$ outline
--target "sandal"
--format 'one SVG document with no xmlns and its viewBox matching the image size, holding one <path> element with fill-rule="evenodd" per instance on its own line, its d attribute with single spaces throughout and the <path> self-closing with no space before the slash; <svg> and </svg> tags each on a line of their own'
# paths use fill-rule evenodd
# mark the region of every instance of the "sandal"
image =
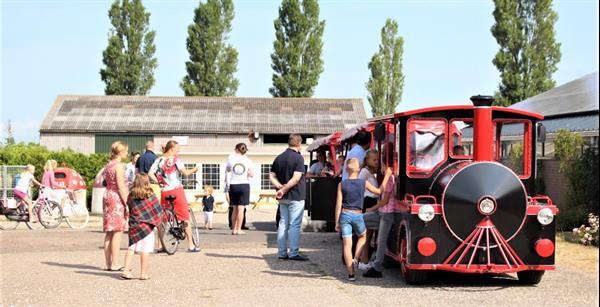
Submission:
<svg viewBox="0 0 600 307">
<path fill-rule="evenodd" d="M 128 272 L 125 272 L 120 275 L 121 279 L 128 280 L 134 279 L 133 278 L 131 271 Z"/>
<path fill-rule="evenodd" d="M 144 276 L 140 276 L 140 278 L 138 279 L 143 280 L 148 280 L 152 277 L 150 275 L 146 275 Z"/>
</svg>

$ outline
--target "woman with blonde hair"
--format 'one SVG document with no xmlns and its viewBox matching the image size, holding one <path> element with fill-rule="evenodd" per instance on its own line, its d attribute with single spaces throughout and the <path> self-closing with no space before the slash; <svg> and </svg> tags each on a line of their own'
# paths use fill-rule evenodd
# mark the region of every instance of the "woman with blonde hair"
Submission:
<svg viewBox="0 0 600 307">
<path fill-rule="evenodd" d="M 121 161 L 127 158 L 128 152 L 128 145 L 120 141 L 116 141 L 111 145 L 110 160 L 104 169 L 103 174 L 106 185 L 106 189 L 103 198 L 103 231 L 106 233 L 104 241 L 104 251 L 107 271 L 114 271 L 121 270 L 114 267 L 120 246 L 121 233 L 127 229 L 126 223 L 128 214 L 126 204 L 128 193 L 125 178 L 125 172 L 124 167 Z"/>
</svg>

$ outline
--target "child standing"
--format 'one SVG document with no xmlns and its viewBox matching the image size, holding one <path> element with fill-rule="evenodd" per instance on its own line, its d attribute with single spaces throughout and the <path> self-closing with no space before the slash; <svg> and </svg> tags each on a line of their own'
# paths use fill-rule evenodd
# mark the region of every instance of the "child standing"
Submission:
<svg viewBox="0 0 600 307">
<path fill-rule="evenodd" d="M 149 255 L 154 249 L 155 237 L 152 230 L 161 222 L 163 214 L 163 208 L 154 193 L 149 181 L 149 177 L 145 174 L 138 174 L 135 178 L 127 201 L 127 205 L 129 209 L 129 246 L 125 260 L 125 266 L 121 277 L 124 279 L 132 279 L 131 266 L 131 262 L 135 253 L 141 253 L 141 268 L 140 279 L 145 280 L 149 279 L 148 270 Z"/>
<path fill-rule="evenodd" d="M 212 186 L 209 185 L 204 187 L 204 193 L 205 195 L 202 200 L 203 208 L 204 219 L 205 223 L 204 225 L 205 229 L 213 230 L 212 226 L 214 207 L 214 198 L 212 195 L 214 190 Z"/>
<path fill-rule="evenodd" d="M 341 231 L 343 242 L 343 254 L 346 267 L 348 271 L 348 281 L 356 281 L 355 275 L 357 268 L 359 259 L 366 241 L 366 229 L 362 214 L 365 189 L 376 195 L 381 193 L 380 189 L 375 187 L 366 180 L 358 178 L 360 167 L 358 159 L 352 158 L 346 162 L 346 170 L 348 174 L 348 179 L 342 181 L 338 186 L 336 205 L 336 231 Z M 352 254 L 352 237 L 353 231 L 358 237 L 354 258 Z M 384 187 L 387 183 L 389 176 L 385 176 L 383 182 Z"/>
<path fill-rule="evenodd" d="M 41 187 L 43 185 L 34 178 L 35 166 L 31 165 L 27 165 L 24 169 L 19 178 L 14 188 L 13 193 L 15 197 L 22 200 L 27 203 L 27 206 L 29 222 L 37 222 L 33 217 L 33 213 L 32 211 L 33 205 L 31 200 L 28 194 L 29 189 L 32 183 L 36 185 Z"/>
</svg>

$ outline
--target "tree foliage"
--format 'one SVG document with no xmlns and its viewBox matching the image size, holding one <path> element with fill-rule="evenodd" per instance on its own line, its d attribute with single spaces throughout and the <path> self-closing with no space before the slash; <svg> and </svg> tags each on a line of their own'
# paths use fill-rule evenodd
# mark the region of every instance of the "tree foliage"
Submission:
<svg viewBox="0 0 600 307">
<path fill-rule="evenodd" d="M 322 39 L 326 21 L 319 21 L 319 5 L 317 0 L 283 0 L 279 9 L 279 16 L 274 22 L 276 33 L 276 38 L 273 44 L 274 50 L 271 55 L 272 63 L 271 67 L 274 71 L 272 78 L 273 85 L 268 91 L 275 97 L 311 97 L 318 83 L 319 77 L 323 69 L 323 62 L 321 58 L 321 53 L 323 44 Z"/>
<path fill-rule="evenodd" d="M 557 69 L 557 65 L 561 58 L 560 45 L 555 39 L 554 25 L 559 16 L 552 9 L 552 0 L 494 0 L 495 8 L 493 15 L 496 22 L 491 29 L 492 33 L 500 47 L 492 62 L 500 72 L 501 81 L 497 95 L 496 104 L 507 106 L 524 100 L 554 87 L 556 82 L 552 79 L 552 75 Z"/>
<path fill-rule="evenodd" d="M 576 133 L 571 132 L 565 129 L 560 129 L 554 142 L 555 157 L 561 161 L 560 166 L 560 170 L 563 171 L 568 167 L 570 161 L 574 160 L 580 157 L 582 152 L 584 141 L 581 135 Z"/>
<path fill-rule="evenodd" d="M 196 8 L 193 22 L 188 28 L 187 49 L 189 53 L 189 60 L 185 63 L 187 73 L 180 85 L 186 96 L 235 96 L 239 83 L 233 74 L 237 71 L 238 55 L 237 50 L 227 43 L 228 37 L 231 30 L 231 23 L 234 17 L 234 6 L 232 0 L 209 0 L 201 4 Z"/>
<path fill-rule="evenodd" d="M 116 0 L 112 5 L 108 14 L 112 25 L 107 47 L 103 52 L 103 62 L 105 67 L 100 70 L 101 80 L 105 82 L 105 95 L 145 95 L 149 92 L 155 81 L 153 74 L 158 64 L 154 54 L 156 50 L 154 43 L 155 32 L 148 29 L 150 14 L 146 12 L 141 0 Z"/>
<path fill-rule="evenodd" d="M 373 116 L 379 116 L 394 113 L 396 108 L 401 101 L 404 82 L 404 76 L 402 71 L 403 43 L 403 38 L 398 35 L 398 26 L 397 22 L 391 19 L 387 19 L 385 26 L 381 29 L 381 41 L 378 52 L 374 54 L 368 66 L 370 70 L 371 75 L 366 85 L 368 92 L 369 90 L 368 100 L 371 107 Z"/>
</svg>

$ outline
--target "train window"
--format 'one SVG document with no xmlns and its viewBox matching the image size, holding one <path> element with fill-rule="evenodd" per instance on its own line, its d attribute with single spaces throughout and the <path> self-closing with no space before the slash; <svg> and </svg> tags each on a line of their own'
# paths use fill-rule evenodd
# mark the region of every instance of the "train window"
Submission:
<svg viewBox="0 0 600 307">
<path fill-rule="evenodd" d="M 456 119 L 451 121 L 449 127 L 450 139 L 449 152 L 449 156 L 454 159 L 473 159 L 473 119 Z"/>
<path fill-rule="evenodd" d="M 407 127 L 407 176 L 414 178 L 422 178 L 429 177 L 436 168 L 447 160 L 447 144 L 446 139 L 447 123 L 445 119 L 409 119 Z"/>
<path fill-rule="evenodd" d="M 531 137 L 531 124 L 529 121 L 517 120 L 495 120 L 494 147 L 494 155 L 496 160 L 512 170 L 522 179 L 526 179 L 530 177 Z"/>
</svg>

